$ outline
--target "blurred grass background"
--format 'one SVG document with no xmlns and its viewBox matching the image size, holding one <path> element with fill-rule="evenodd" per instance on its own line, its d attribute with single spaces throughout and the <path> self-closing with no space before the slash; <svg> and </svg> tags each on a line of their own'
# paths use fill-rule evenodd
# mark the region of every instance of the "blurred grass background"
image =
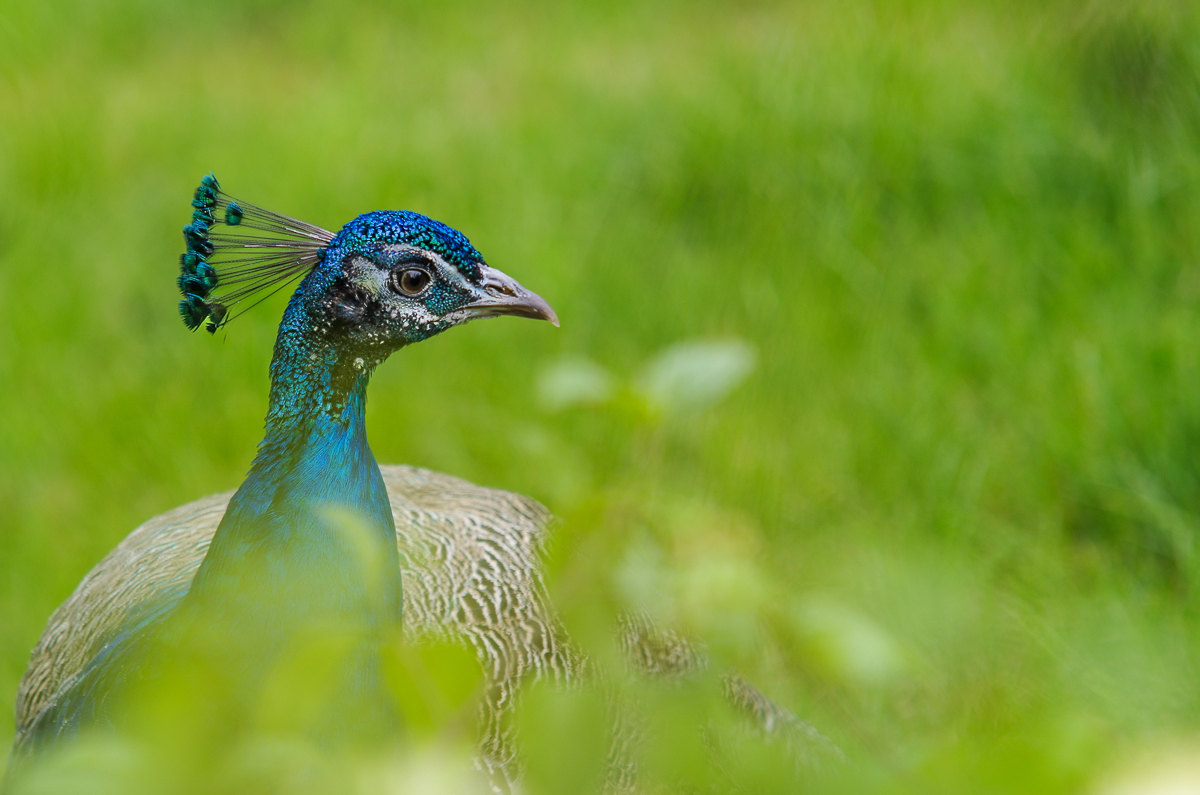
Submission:
<svg viewBox="0 0 1200 795">
<path fill-rule="evenodd" d="M 413 463 L 538 497 L 563 519 L 550 561 L 554 598 L 582 643 L 597 649 L 615 611 L 638 606 L 706 638 L 717 667 L 732 665 L 841 745 L 849 761 L 807 780 L 812 792 L 1084 792 L 1107 788 L 1114 766 L 1167 746 L 1200 756 L 1199 634 L 1200 404 L 1200 261 L 1200 20 L 1190 3 L 811 2 L 339 3 L 2 0 L 0 8 L 0 713 L 9 714 L 18 679 L 47 616 L 101 556 L 144 518 L 240 482 L 260 437 L 271 345 L 282 298 L 247 315 L 215 338 L 187 334 L 177 318 L 174 279 L 191 189 L 211 169 L 233 195 L 333 229 L 367 209 L 416 209 L 463 230 L 491 262 L 547 297 L 562 317 L 562 331 L 516 320 L 474 325 L 399 354 L 376 375 L 368 411 L 372 445 L 380 461 Z M 749 345 L 758 367 L 725 400 L 698 410 L 653 409 L 624 387 L 597 405 L 553 406 L 554 374 L 570 362 L 628 384 L 667 346 L 693 339 Z"/>
</svg>

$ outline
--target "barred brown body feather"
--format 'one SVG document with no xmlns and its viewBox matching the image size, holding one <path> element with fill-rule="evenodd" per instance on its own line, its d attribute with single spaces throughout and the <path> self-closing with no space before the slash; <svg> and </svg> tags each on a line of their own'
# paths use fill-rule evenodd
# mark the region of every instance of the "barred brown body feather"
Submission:
<svg viewBox="0 0 1200 795">
<path fill-rule="evenodd" d="M 528 675 L 566 681 L 578 680 L 588 662 L 566 639 L 560 620 L 549 603 L 542 578 L 541 553 L 553 516 L 530 498 L 415 467 L 381 466 L 395 522 L 404 586 L 404 634 L 411 640 L 446 638 L 470 645 L 488 680 L 481 706 L 478 764 L 500 786 L 511 784 L 519 771 L 508 713 L 514 708 L 520 684 Z M 197 571 L 233 491 L 192 502 L 144 522 L 98 563 L 53 615 L 33 652 L 16 699 L 17 749 L 42 712 L 71 688 L 87 665 L 146 604 L 174 591 L 184 593 Z M 619 627 L 620 642 L 633 671 L 655 678 L 675 678 L 702 670 L 706 664 L 703 646 L 672 631 L 658 629 L 643 616 L 625 616 Z M 734 675 L 726 680 L 726 698 L 772 735 L 787 727 L 821 746 L 829 743 L 812 728 Z M 616 737 L 609 787 L 620 790 L 631 785 L 632 769 L 627 753 L 630 737 Z"/>
</svg>

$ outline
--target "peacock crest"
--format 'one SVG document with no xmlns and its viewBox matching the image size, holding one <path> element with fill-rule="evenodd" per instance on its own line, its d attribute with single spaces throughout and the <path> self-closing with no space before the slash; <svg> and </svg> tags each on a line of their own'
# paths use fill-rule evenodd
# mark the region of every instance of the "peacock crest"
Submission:
<svg viewBox="0 0 1200 795">
<path fill-rule="evenodd" d="M 231 320 L 230 309 L 246 299 L 268 290 L 260 301 L 306 275 L 318 265 L 335 235 L 323 228 L 234 199 L 223 191 L 212 173 L 204 177 L 194 194 L 192 220 L 183 230 L 187 250 L 181 257 L 181 272 L 177 282 L 182 295 L 179 310 L 186 326 L 193 331 L 203 324 L 211 334 Z"/>
</svg>

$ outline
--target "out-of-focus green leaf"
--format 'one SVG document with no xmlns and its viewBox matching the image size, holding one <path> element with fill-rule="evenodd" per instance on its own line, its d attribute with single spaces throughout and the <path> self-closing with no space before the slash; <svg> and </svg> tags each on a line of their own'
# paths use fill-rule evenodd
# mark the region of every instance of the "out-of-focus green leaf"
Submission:
<svg viewBox="0 0 1200 795">
<path fill-rule="evenodd" d="M 357 791 L 367 795 L 414 795 L 426 793 L 440 795 L 490 795 L 494 792 L 483 773 L 473 768 L 469 748 L 460 745 L 447 746 L 441 743 L 418 743 L 409 744 L 404 751 L 363 766 L 357 772 Z"/>
<path fill-rule="evenodd" d="M 481 694 L 482 672 L 473 654 L 464 646 L 440 642 L 431 642 L 415 645 L 406 642 L 394 646 L 386 659 L 386 676 L 408 730 L 417 738 L 449 729 L 461 735 L 471 735 L 477 701 Z"/>
<path fill-rule="evenodd" d="M 811 597 L 801 601 L 794 609 L 793 618 L 807 654 L 806 662 L 833 679 L 861 685 L 876 685 L 888 683 L 904 670 L 903 654 L 896 640 L 877 622 L 853 607 L 828 598 Z"/>
<path fill-rule="evenodd" d="M 747 342 L 736 340 L 724 341 L 690 341 L 679 343 L 663 351 L 645 365 L 636 382 L 638 391 L 654 411 L 670 414 L 682 414 L 703 409 L 720 402 L 751 373 L 755 365 L 755 352 Z"/>
<path fill-rule="evenodd" d="M 549 683 L 536 683 L 524 693 L 517 724 L 519 736 L 527 758 L 526 780 L 530 791 L 536 795 L 556 795 L 560 793 L 585 793 L 599 790 L 610 745 L 610 719 L 599 691 L 592 687 L 564 689 Z"/>
<path fill-rule="evenodd" d="M 615 381 L 610 373 L 590 360 L 582 358 L 571 358 L 561 360 L 544 368 L 538 376 L 537 393 L 542 406 L 548 410 L 555 411 L 578 405 L 598 405 L 610 400 L 615 391 Z"/>
</svg>

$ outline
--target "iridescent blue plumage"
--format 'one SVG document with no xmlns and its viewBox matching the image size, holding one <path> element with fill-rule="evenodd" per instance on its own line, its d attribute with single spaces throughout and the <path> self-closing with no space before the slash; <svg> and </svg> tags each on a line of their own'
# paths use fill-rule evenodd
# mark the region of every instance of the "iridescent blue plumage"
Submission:
<svg viewBox="0 0 1200 795">
<path fill-rule="evenodd" d="M 545 301 L 488 265 L 460 231 L 408 210 L 372 212 L 356 218 L 336 233 L 229 198 L 210 174 L 195 192 L 178 282 L 183 320 L 193 330 L 206 321 L 211 332 L 227 322 L 232 304 L 302 278 L 283 315 L 271 365 L 271 389 L 265 436 L 246 479 L 229 504 L 201 566 L 186 592 L 165 594 L 159 602 L 145 606 L 85 668 L 73 687 L 39 717 L 24 741 L 26 754 L 86 727 L 125 725 L 128 707 L 168 671 L 196 663 L 209 674 L 195 686 L 211 688 L 216 718 L 236 733 L 264 684 L 299 637 L 331 628 L 354 637 L 339 665 L 316 740 L 353 743 L 396 731 L 399 722 L 381 679 L 381 654 L 400 629 L 401 588 L 395 530 L 387 493 L 365 432 L 366 387 L 373 370 L 395 350 L 475 318 L 507 314 L 558 321 Z"/>
<path fill-rule="evenodd" d="M 353 249 L 404 241 L 410 245 L 437 253 L 470 280 L 477 283 L 480 277 L 480 268 L 484 263 L 483 258 L 462 233 L 440 222 L 411 211 L 374 211 L 359 216 L 342 228 L 331 243 L 331 248 Z"/>
</svg>

